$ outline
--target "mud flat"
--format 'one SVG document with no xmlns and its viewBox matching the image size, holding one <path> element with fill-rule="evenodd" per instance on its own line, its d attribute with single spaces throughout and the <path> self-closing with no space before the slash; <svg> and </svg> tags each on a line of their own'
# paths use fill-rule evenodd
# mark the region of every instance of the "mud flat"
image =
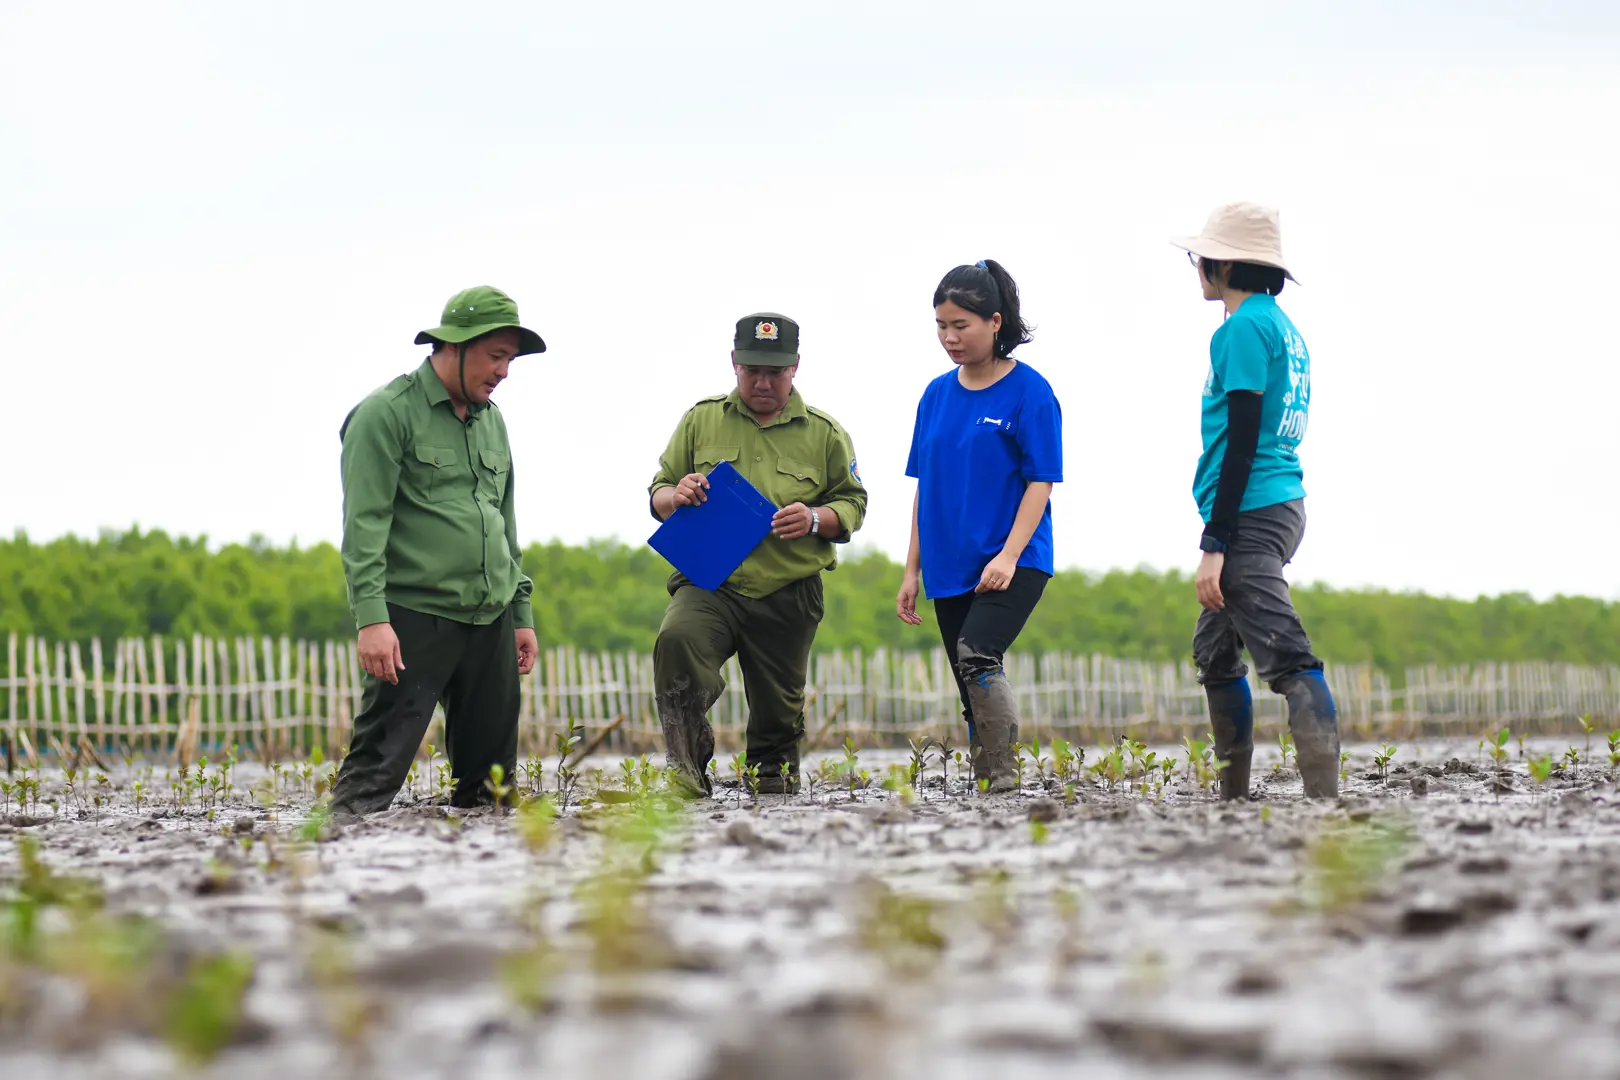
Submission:
<svg viewBox="0 0 1620 1080">
<path fill-rule="evenodd" d="M 540 801 L 508 813 L 435 806 L 427 783 L 382 816 L 334 829 L 309 813 L 326 766 L 267 772 L 238 765 L 224 787 L 175 787 L 161 767 L 81 772 L 71 794 L 54 766 L 35 774 L 41 790 L 10 795 L 0 845 L 6 938 L 0 949 L 0 1076 L 13 1080 L 107 1077 L 633 1077 L 643 1080 L 1024 1077 L 1607 1077 L 1620 1076 L 1620 797 L 1602 755 L 1533 776 L 1530 761 L 1565 744 L 1516 747 L 1497 765 L 1472 742 L 1406 744 L 1380 768 L 1373 747 L 1353 747 L 1338 804 L 1308 804 L 1273 746 L 1256 760 L 1256 802 L 1218 805 L 1185 765 L 1110 782 L 1087 767 L 1068 787 L 1030 769 L 1022 795 L 987 798 L 931 759 L 916 788 L 879 786 L 906 754 L 861 753 L 854 792 L 830 759 L 809 791 L 788 798 L 724 789 L 703 803 L 675 805 L 637 793 L 647 777 L 603 761 L 603 786 L 585 778 L 559 817 Z"/>
</svg>

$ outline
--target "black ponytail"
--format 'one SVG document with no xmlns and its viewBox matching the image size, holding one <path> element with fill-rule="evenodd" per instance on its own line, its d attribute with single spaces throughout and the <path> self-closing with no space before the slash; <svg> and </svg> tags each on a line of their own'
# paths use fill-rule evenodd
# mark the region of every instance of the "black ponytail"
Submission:
<svg viewBox="0 0 1620 1080">
<path fill-rule="evenodd" d="M 948 301 L 987 320 L 999 312 L 1003 322 L 996 336 L 995 355 L 1002 358 L 1010 357 L 1016 348 L 1031 341 L 1030 328 L 1021 316 L 1019 295 L 1016 284 L 1010 274 L 995 260 L 983 260 L 976 264 L 958 266 L 947 273 L 936 288 L 933 299 L 935 308 Z"/>
</svg>

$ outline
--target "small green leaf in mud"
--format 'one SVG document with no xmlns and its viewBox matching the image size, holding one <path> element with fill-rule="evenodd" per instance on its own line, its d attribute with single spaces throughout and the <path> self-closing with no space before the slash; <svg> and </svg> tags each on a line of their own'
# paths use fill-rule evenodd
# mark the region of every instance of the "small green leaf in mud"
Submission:
<svg viewBox="0 0 1620 1080">
<path fill-rule="evenodd" d="M 1259 817 L 1261 822 L 1269 822 L 1271 815 L 1271 806 L 1262 806 L 1260 810 Z"/>
<path fill-rule="evenodd" d="M 1329 912 L 1340 911 L 1364 901 L 1376 893 L 1393 865 L 1412 843 L 1412 830 L 1407 823 L 1394 819 L 1363 821 L 1327 826 L 1306 848 L 1305 861 L 1310 898 L 1316 908 Z"/>
<path fill-rule="evenodd" d="M 555 835 L 555 823 L 559 815 L 555 804 L 550 795 L 525 800 L 520 807 L 517 817 L 517 830 L 531 852 L 538 853 L 549 847 Z"/>
<path fill-rule="evenodd" d="M 936 903 L 928 898 L 899 892 L 883 882 L 869 882 L 857 928 L 858 938 L 862 947 L 877 954 L 892 971 L 901 974 L 923 974 L 932 969 L 947 944 L 946 938 L 935 926 Z"/>
<path fill-rule="evenodd" d="M 298 828 L 296 836 L 299 841 L 306 843 L 315 843 L 319 841 L 332 818 L 332 810 L 328 803 L 321 801 L 311 806 L 307 820 Z"/>
<path fill-rule="evenodd" d="M 564 965 L 557 951 L 545 940 L 537 940 L 530 947 L 503 955 L 499 964 L 500 980 L 510 999 L 519 1007 L 531 1013 L 549 1012 L 555 1001 L 554 988 L 556 977 L 562 973 Z"/>
<path fill-rule="evenodd" d="M 1048 841 L 1049 829 L 1043 821 L 1031 819 L 1029 824 L 1032 843 L 1039 847 Z"/>
<path fill-rule="evenodd" d="M 237 951 L 194 961 L 184 982 L 170 1001 L 164 1036 L 173 1050 L 184 1060 L 192 1064 L 204 1064 L 214 1059 L 234 1038 L 241 1022 L 242 1001 L 254 975 L 255 963 L 250 955 Z"/>
<path fill-rule="evenodd" d="M 1527 764 L 1529 775 L 1539 785 L 1545 785 L 1554 773 L 1556 766 L 1554 757 L 1550 753 L 1537 758 L 1530 758 Z"/>
</svg>

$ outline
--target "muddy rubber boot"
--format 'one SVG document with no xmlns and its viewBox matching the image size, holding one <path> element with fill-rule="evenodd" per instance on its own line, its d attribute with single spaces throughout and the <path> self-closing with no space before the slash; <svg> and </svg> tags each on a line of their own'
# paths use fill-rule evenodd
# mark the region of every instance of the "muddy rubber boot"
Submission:
<svg viewBox="0 0 1620 1080">
<path fill-rule="evenodd" d="M 712 728 L 707 719 L 707 704 L 693 699 L 689 690 L 675 690 L 659 696 L 657 704 L 660 721 L 666 743 L 666 762 L 675 772 L 672 783 L 676 793 L 695 799 L 703 798 L 712 794 L 712 784 L 707 772 L 714 750 L 714 738 Z"/>
<path fill-rule="evenodd" d="M 1286 676 L 1272 684 L 1272 689 L 1287 699 L 1289 711 L 1289 724 L 1295 745 L 1297 764 L 1303 781 L 1305 797 L 1313 799 L 1334 799 L 1338 794 L 1340 763 L 1340 743 L 1335 704 L 1322 670 L 1314 669 Z"/>
<path fill-rule="evenodd" d="M 1003 670 L 998 666 L 992 671 L 981 671 L 965 679 L 974 717 L 974 726 L 980 745 L 974 760 L 975 783 L 982 778 L 990 782 L 986 793 L 995 794 L 1019 791 L 1011 745 L 1017 728 L 1014 696 Z"/>
<path fill-rule="evenodd" d="M 1220 771 L 1219 786 L 1220 798 L 1224 801 L 1246 799 L 1249 793 L 1253 746 L 1253 709 L 1252 692 L 1245 678 L 1227 682 L 1209 684 L 1205 686 L 1214 741 L 1213 753 L 1216 759 L 1228 762 Z"/>
</svg>

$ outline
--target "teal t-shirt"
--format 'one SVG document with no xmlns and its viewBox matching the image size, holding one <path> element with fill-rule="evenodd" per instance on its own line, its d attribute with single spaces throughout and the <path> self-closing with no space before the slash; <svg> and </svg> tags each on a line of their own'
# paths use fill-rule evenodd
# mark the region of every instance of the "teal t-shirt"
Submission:
<svg viewBox="0 0 1620 1080">
<path fill-rule="evenodd" d="M 1307 428 L 1310 394 L 1310 360 L 1304 340 L 1271 295 L 1257 294 L 1249 298 L 1215 331 L 1210 344 L 1210 367 L 1202 396 L 1202 449 L 1193 490 L 1205 523 L 1211 518 L 1226 444 L 1228 412 L 1225 395 L 1236 390 L 1263 393 L 1260 432 L 1255 459 L 1240 510 L 1249 511 L 1305 497 L 1297 449 Z"/>
</svg>

